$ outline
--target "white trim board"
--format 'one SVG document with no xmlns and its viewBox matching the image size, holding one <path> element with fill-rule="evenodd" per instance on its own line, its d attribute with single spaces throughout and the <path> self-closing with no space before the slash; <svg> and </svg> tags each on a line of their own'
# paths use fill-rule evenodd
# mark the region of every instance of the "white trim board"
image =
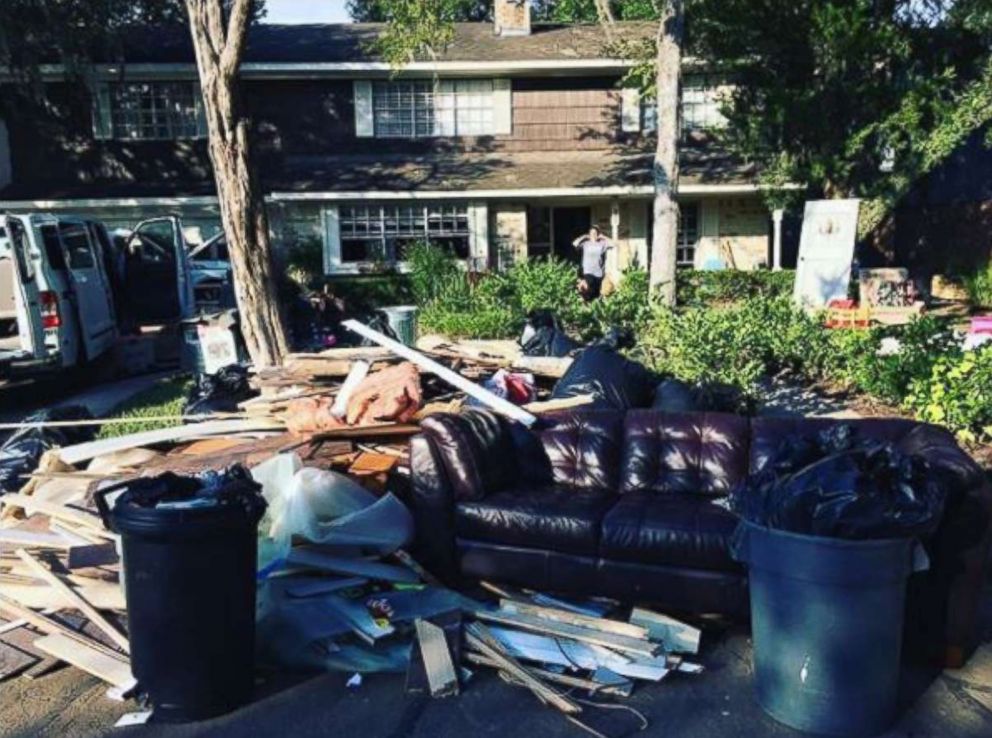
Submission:
<svg viewBox="0 0 992 738">
<path fill-rule="evenodd" d="M 460 190 L 309 192 L 272 192 L 265 199 L 270 202 L 333 202 L 351 200 L 389 200 L 508 199 L 587 197 L 619 197 L 623 196 L 647 198 L 653 196 L 653 187 L 649 185 L 598 187 Z M 215 196 L 192 196 L 188 197 L 158 197 L 67 199 L 12 200 L 0 201 L 0 209 L 60 210 L 111 207 L 173 207 L 206 205 L 215 206 L 218 202 Z M 775 187 L 750 183 L 735 184 L 707 184 L 681 185 L 675 196 L 709 196 L 754 194 L 771 189 L 797 190 L 804 188 L 802 184 L 792 183 Z"/>
</svg>

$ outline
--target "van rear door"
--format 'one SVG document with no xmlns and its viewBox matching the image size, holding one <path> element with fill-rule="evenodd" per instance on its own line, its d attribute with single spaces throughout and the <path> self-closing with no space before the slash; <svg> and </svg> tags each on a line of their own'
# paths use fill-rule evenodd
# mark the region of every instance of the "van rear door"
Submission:
<svg viewBox="0 0 992 738">
<path fill-rule="evenodd" d="M 187 249 L 179 218 L 174 216 L 145 220 L 137 225 L 128 242 L 126 260 L 126 290 L 129 297 L 129 303 L 138 321 L 145 324 L 170 321 L 192 317 L 194 310 L 194 298 Z"/>
<path fill-rule="evenodd" d="M 68 275 L 75 299 L 79 328 L 88 358 L 92 359 L 102 354 L 112 346 L 116 336 L 116 325 L 111 292 L 103 271 L 102 257 L 92 241 L 85 220 L 71 218 L 60 218 L 58 223 L 59 235 L 62 243 Z"/>
<path fill-rule="evenodd" d="M 9 243 L 9 255 L 13 262 L 13 273 L 18 331 L 21 349 L 33 359 L 44 359 L 47 354 L 45 343 L 40 292 L 32 250 L 29 230 L 25 222 L 15 216 L 6 216 L 3 221 Z"/>
</svg>

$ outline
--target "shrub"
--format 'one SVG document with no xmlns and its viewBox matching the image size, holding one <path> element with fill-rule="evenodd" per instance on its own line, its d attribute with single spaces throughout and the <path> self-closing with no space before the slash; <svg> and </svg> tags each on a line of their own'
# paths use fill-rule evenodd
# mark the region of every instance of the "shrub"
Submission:
<svg viewBox="0 0 992 738">
<path fill-rule="evenodd" d="M 651 311 L 648 300 L 649 292 L 648 272 L 642 269 L 634 268 L 625 271 L 616 291 L 600 299 L 585 304 L 574 328 L 583 340 L 587 341 L 600 337 L 614 326 L 630 330 L 636 335 L 643 331 L 651 315 Z"/>
<path fill-rule="evenodd" d="M 837 334 L 852 333 L 854 335 L 832 340 L 837 353 L 832 367 L 834 376 L 857 389 L 891 403 L 901 404 L 913 380 L 929 377 L 933 366 L 941 357 L 959 353 L 954 335 L 943 322 L 929 315 L 915 319 L 906 326 L 883 328 L 860 332 L 836 331 Z"/>
<path fill-rule="evenodd" d="M 554 257 L 546 259 L 530 259 L 519 262 L 510 267 L 505 274 L 505 279 L 516 302 L 524 314 L 537 309 L 547 309 L 555 312 L 564 325 L 573 326 L 579 321 L 585 305 L 577 289 L 577 271 L 573 264 Z"/>
<path fill-rule="evenodd" d="M 756 396 L 760 379 L 784 371 L 794 371 L 809 376 L 822 372 L 829 349 L 826 337 L 816 320 L 794 307 L 786 298 L 760 297 L 720 308 L 693 307 L 681 311 L 659 308 L 653 313 L 643 334 L 639 351 L 653 369 L 687 381 L 716 381 L 737 386 L 748 396 Z"/>
<path fill-rule="evenodd" d="M 923 421 L 944 425 L 956 432 L 963 441 L 974 442 L 992 438 L 992 345 L 987 344 L 974 351 L 939 356 L 933 363 L 929 375 L 913 381 L 905 404 Z"/>
<path fill-rule="evenodd" d="M 293 282 L 302 288 L 309 289 L 315 287 L 321 280 L 324 272 L 323 255 L 323 245 L 321 240 L 315 236 L 311 236 L 294 241 L 289 247 L 286 256 L 286 276 Z"/>
<path fill-rule="evenodd" d="M 728 270 L 679 270 L 676 278 L 678 304 L 686 306 L 700 306 L 741 301 L 756 297 L 780 297 L 792 295 L 795 276 L 794 271 L 776 271 L 762 270 L 750 271 Z"/>
<path fill-rule="evenodd" d="M 448 251 L 425 242 L 417 242 L 407 248 L 405 254 L 410 269 L 409 279 L 413 295 L 417 303 L 423 305 L 436 298 L 448 281 L 460 275 L 461 271 L 456 258 Z"/>
<path fill-rule="evenodd" d="M 976 306 L 981 307 L 992 307 L 992 264 L 983 269 L 979 269 L 963 277 L 963 284 L 971 302 Z"/>
</svg>

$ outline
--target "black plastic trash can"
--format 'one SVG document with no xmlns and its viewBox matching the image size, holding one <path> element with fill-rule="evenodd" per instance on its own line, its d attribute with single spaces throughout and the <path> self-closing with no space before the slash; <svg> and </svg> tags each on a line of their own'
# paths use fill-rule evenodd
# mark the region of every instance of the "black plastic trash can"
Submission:
<svg viewBox="0 0 992 738">
<path fill-rule="evenodd" d="M 122 537 L 124 578 L 133 676 L 153 704 L 155 722 L 185 722 L 210 718 L 235 709 L 251 700 L 254 681 L 255 578 L 258 523 L 266 507 L 258 487 L 244 472 L 240 477 L 226 480 L 210 499 L 186 506 L 156 506 L 153 500 L 173 497 L 176 486 L 195 490 L 196 480 L 171 474 L 136 480 L 100 491 L 96 498 L 106 524 Z M 124 489 L 109 511 L 106 495 Z"/>
<path fill-rule="evenodd" d="M 758 702 L 772 717 L 789 726 L 812 733 L 841 736 L 872 736 L 886 730 L 896 718 L 905 596 L 908 576 L 912 573 L 915 542 L 911 539 L 847 540 L 809 536 L 765 528 L 743 521 L 737 531 L 734 556 L 748 565 L 752 626 L 754 673 Z"/>
</svg>

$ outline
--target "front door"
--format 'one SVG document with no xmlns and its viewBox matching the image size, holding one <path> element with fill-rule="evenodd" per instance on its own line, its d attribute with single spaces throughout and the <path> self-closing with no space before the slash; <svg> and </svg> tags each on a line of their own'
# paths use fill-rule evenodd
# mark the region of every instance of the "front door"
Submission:
<svg viewBox="0 0 992 738">
<path fill-rule="evenodd" d="M 559 257 L 577 264 L 581 263 L 581 252 L 573 246 L 574 240 L 589 231 L 591 224 L 591 211 L 589 207 L 554 207 L 553 214 L 554 252 Z"/>
<path fill-rule="evenodd" d="M 78 325 L 88 359 L 95 358 L 103 353 L 112 345 L 116 335 L 116 324 L 111 290 L 103 270 L 102 255 L 91 240 L 87 224 L 81 220 L 60 218 L 58 228 L 67 270 L 67 275 L 71 285 L 78 317 Z"/>
<path fill-rule="evenodd" d="M 17 325 L 21 348 L 33 358 L 40 359 L 46 355 L 40 293 L 35 264 L 31 254 L 30 234 L 22 220 L 13 216 L 7 216 L 3 222 L 9 245 L 9 257 L 12 261 L 12 269 Z"/>
</svg>

